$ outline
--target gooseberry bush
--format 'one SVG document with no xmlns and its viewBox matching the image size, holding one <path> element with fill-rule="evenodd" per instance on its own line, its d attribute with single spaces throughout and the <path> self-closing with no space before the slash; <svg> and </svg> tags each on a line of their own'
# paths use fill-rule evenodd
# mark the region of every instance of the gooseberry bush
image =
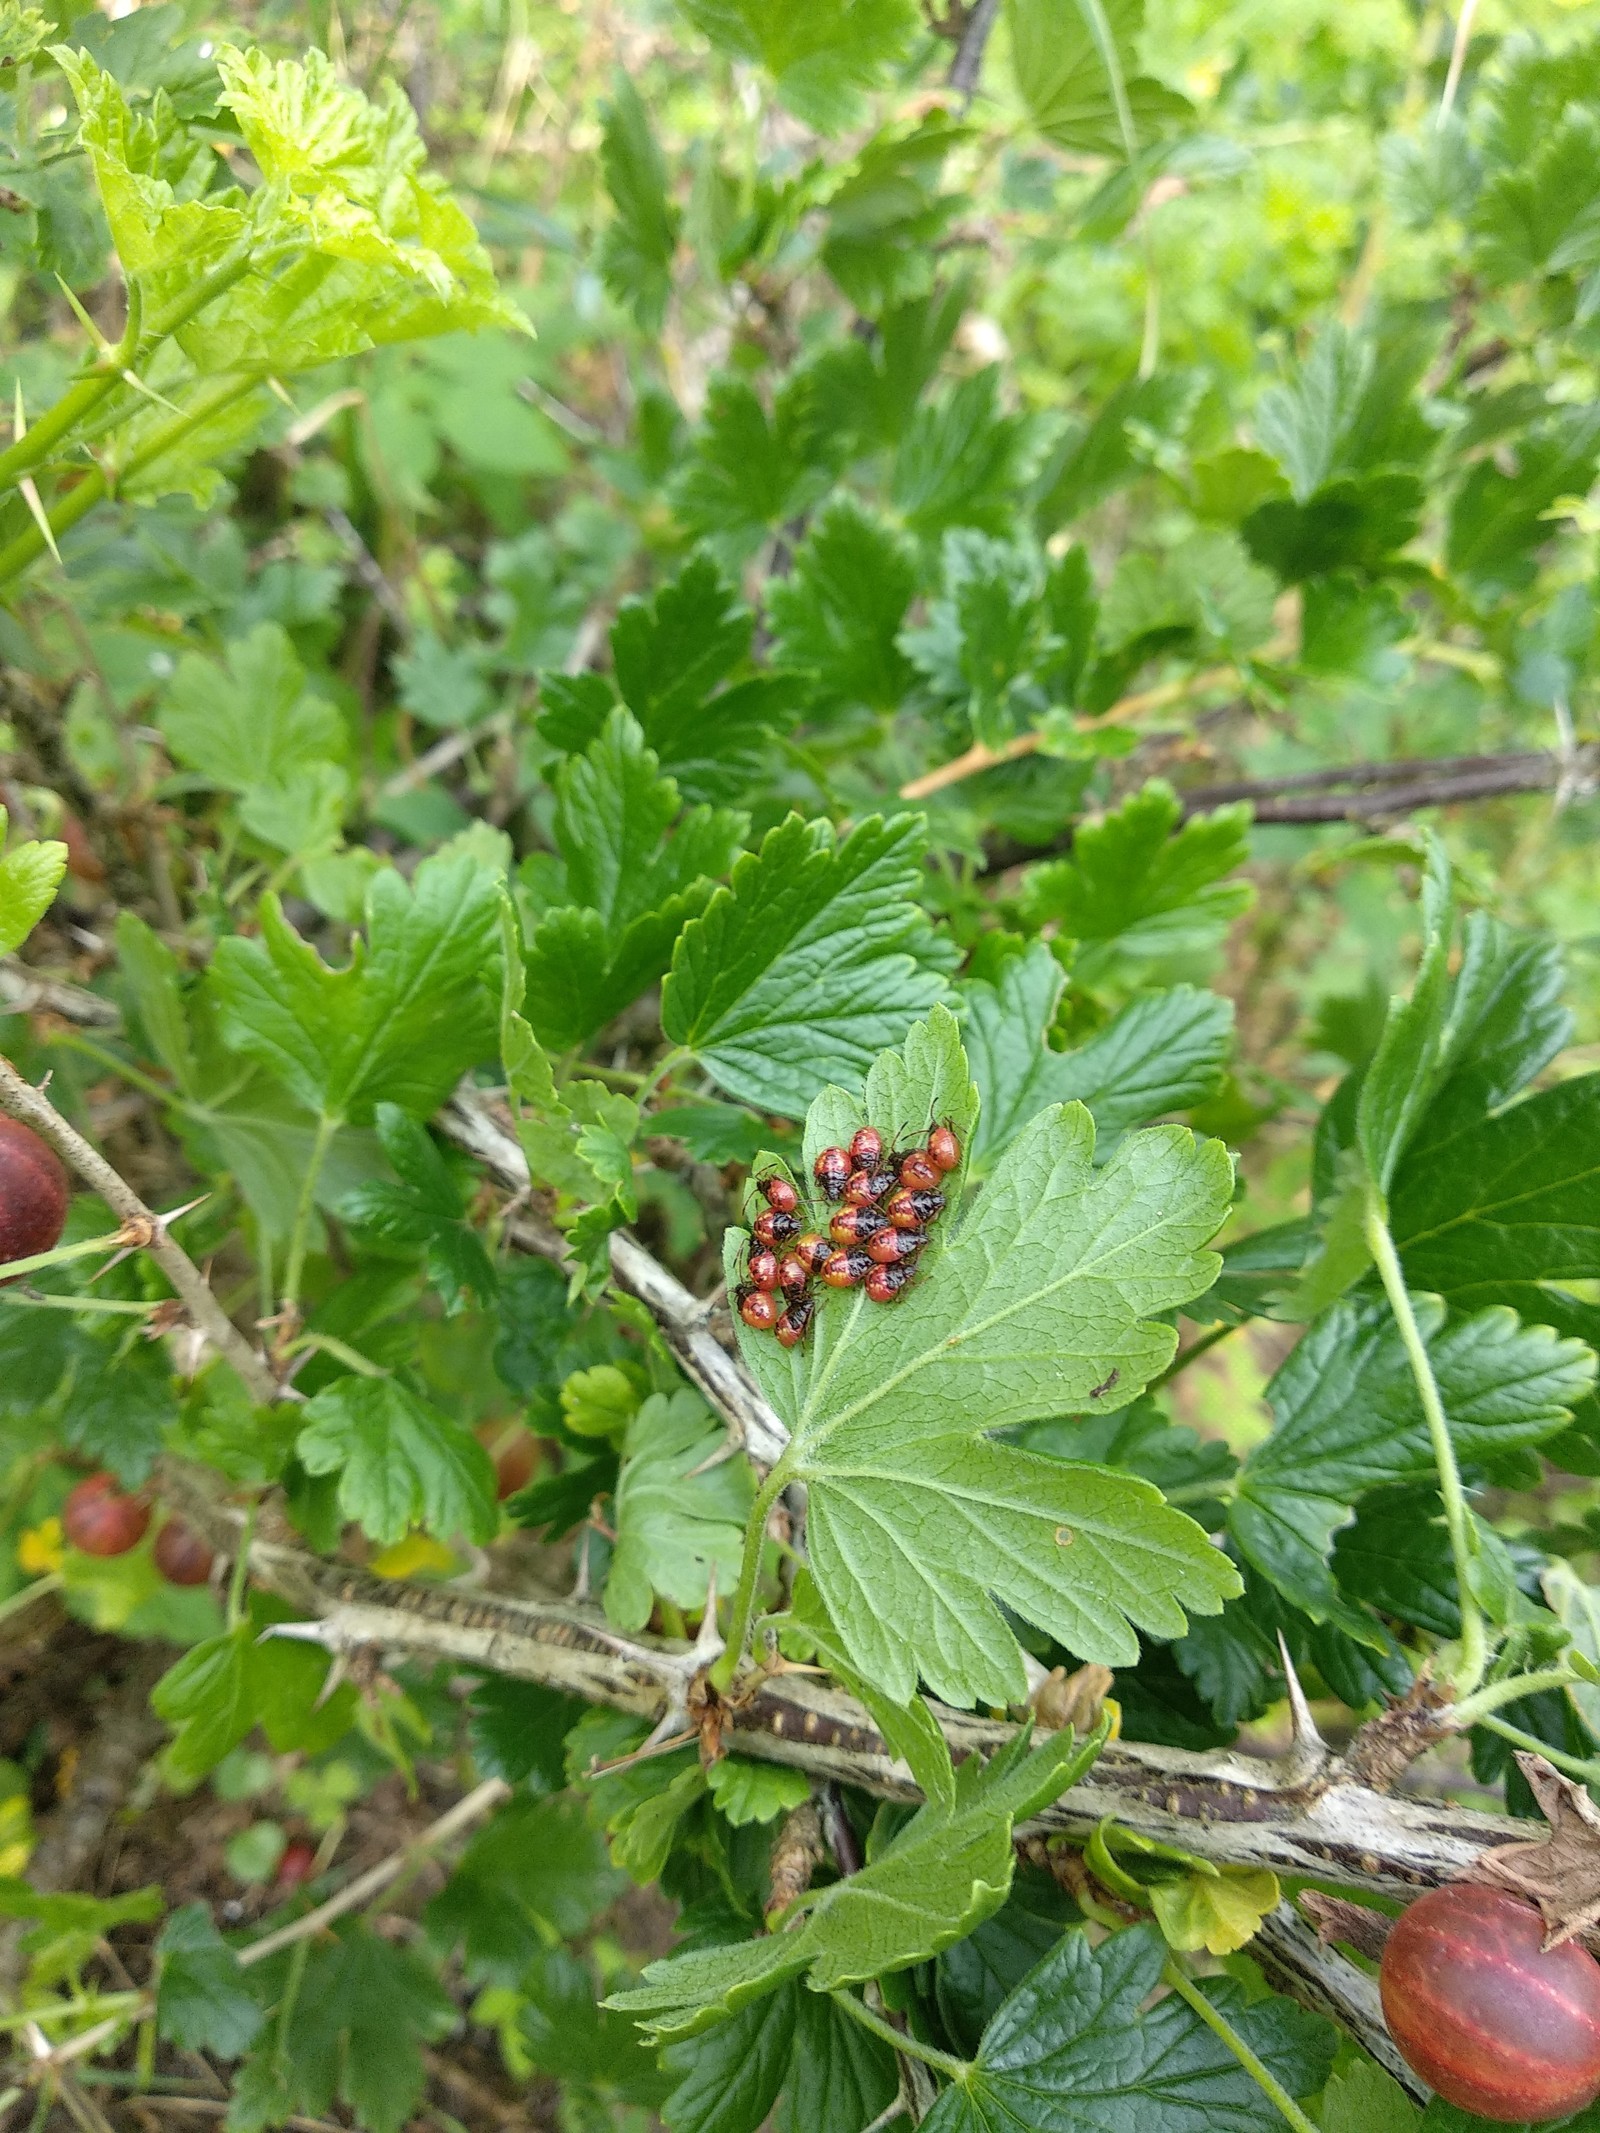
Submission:
<svg viewBox="0 0 1600 2133">
<path fill-rule="evenodd" d="M 67 1758 L 37 1725 L 0 1733 L 0 2122 L 203 2109 L 231 2129 L 437 2120 L 728 2133 L 1020 2127 L 1039 2133 L 1382 2133 L 1600 2119 L 1600 1810 L 1600 1216 L 1592 709 L 1600 323 L 1600 43 L 1583 8 L 1260 12 L 1140 0 L 690 0 L 609 12 L 465 6 L 215 24 L 196 0 L 104 13 L 0 4 L 0 286 L 10 438 L 0 468 L 0 1682 L 82 1627 L 120 1642 L 127 1682 Z M 201 1895 L 118 1876 L 103 1831 L 253 1801 Z M 396 1777 L 419 1812 L 376 1841 L 361 1804 Z"/>
</svg>

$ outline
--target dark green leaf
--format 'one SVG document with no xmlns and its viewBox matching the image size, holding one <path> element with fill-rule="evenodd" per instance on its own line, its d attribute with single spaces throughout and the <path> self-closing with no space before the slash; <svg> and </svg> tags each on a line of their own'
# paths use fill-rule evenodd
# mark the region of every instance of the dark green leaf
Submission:
<svg viewBox="0 0 1600 2133">
<path fill-rule="evenodd" d="M 632 309 L 639 326 L 651 334 L 660 331 L 671 291 L 671 268 L 681 219 L 668 197 L 665 163 L 644 106 L 627 74 L 618 68 L 611 101 L 604 111 L 601 164 L 617 216 L 606 231 L 600 255 L 601 272 L 613 294 Z"/>
<path fill-rule="evenodd" d="M 159 2035 L 191 2051 L 211 2052 L 225 2059 L 239 2058 L 263 2026 L 263 2010 L 248 1989 L 236 1955 L 218 1933 L 204 1904 L 192 1903 L 170 1913 L 155 1944 L 158 1972 L 156 2013 Z"/>
<path fill-rule="evenodd" d="M 425 1525 L 441 1539 L 459 1535 L 481 1543 L 492 1538 L 497 1527 L 494 1469 L 486 1451 L 473 1434 L 395 1379 L 348 1376 L 337 1380 L 307 1403 L 296 1452 L 311 1475 L 338 1474 L 340 1508 L 382 1546 L 401 1540 L 413 1525 Z"/>
<path fill-rule="evenodd" d="M 889 526 L 849 495 L 841 493 L 819 510 L 796 553 L 790 577 L 772 582 L 766 597 L 780 659 L 809 676 L 820 709 L 859 705 L 880 711 L 896 710 L 911 686 L 913 672 L 896 639 L 917 583 L 914 561 L 907 546 Z"/>
<path fill-rule="evenodd" d="M 442 1950 L 461 1946 L 468 1975 L 476 1981 L 515 1982 L 552 1935 L 566 1940 L 578 1936 L 618 1893 L 623 1879 L 608 1862 L 604 1840 L 577 1800 L 561 1799 L 514 1800 L 468 1846 L 445 1886 L 426 1908 L 425 1923 L 429 1935 Z"/>
</svg>

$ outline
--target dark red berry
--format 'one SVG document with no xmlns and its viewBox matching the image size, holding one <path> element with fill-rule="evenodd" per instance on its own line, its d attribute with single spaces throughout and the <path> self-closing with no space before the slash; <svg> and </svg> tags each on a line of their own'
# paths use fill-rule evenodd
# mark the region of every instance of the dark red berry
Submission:
<svg viewBox="0 0 1600 2133">
<path fill-rule="evenodd" d="M 961 1143 L 948 1124 L 941 1124 L 930 1133 L 927 1152 L 932 1161 L 942 1173 L 950 1173 L 958 1168 L 962 1159 Z"/>
<path fill-rule="evenodd" d="M 902 1188 L 893 1194 L 885 1204 L 885 1212 L 889 1220 L 897 1229 L 906 1230 L 924 1229 L 942 1213 L 946 1202 L 942 1193 L 934 1190 L 913 1190 Z"/>
<path fill-rule="evenodd" d="M 29 1129 L 8 1117 L 0 1117 L 0 1263 L 34 1256 L 53 1250 L 60 1240 L 67 1216 L 69 1189 L 66 1173 L 52 1149 Z"/>
<path fill-rule="evenodd" d="M 797 1252 L 791 1252 L 784 1257 L 779 1269 L 778 1287 L 791 1299 L 804 1294 L 811 1277 L 811 1269 Z"/>
<path fill-rule="evenodd" d="M 124 1493 L 113 1474 L 100 1471 L 77 1484 L 67 1496 L 62 1513 L 62 1528 L 68 1541 L 85 1554 L 112 1558 L 128 1552 L 142 1540 L 150 1521 L 149 1505 L 140 1498 Z"/>
<path fill-rule="evenodd" d="M 282 1853 L 274 1879 L 275 1890 L 286 1893 L 302 1885 L 312 1877 L 316 1862 L 316 1850 L 309 1841 L 301 1838 L 289 1841 Z"/>
<path fill-rule="evenodd" d="M 913 1278 L 914 1269 L 908 1265 L 875 1265 L 866 1280 L 865 1291 L 870 1300 L 879 1304 L 894 1302 Z"/>
<path fill-rule="evenodd" d="M 830 1202 L 837 1202 L 842 1196 L 853 1166 L 846 1151 L 838 1147 L 828 1147 L 820 1153 L 813 1166 L 813 1175 L 824 1198 Z"/>
<path fill-rule="evenodd" d="M 899 1178 L 901 1185 L 909 1189 L 938 1189 L 943 1174 L 926 1149 L 916 1149 L 907 1154 L 900 1163 Z"/>
<path fill-rule="evenodd" d="M 799 1257 L 810 1273 L 816 1273 L 831 1254 L 832 1247 L 826 1238 L 815 1232 L 808 1232 L 797 1241 L 794 1247 L 794 1254 Z"/>
<path fill-rule="evenodd" d="M 182 1587 L 204 1585 L 209 1580 L 215 1560 L 213 1552 L 201 1538 L 179 1519 L 169 1518 L 161 1527 L 154 1542 L 153 1557 L 156 1567 L 168 1583 Z"/>
<path fill-rule="evenodd" d="M 844 1199 L 847 1205 L 858 1207 L 873 1206 L 886 1197 L 899 1182 L 896 1172 L 891 1169 L 861 1169 L 852 1173 L 845 1186 Z"/>
<path fill-rule="evenodd" d="M 846 1288 L 858 1286 L 865 1280 L 872 1269 L 872 1262 L 864 1248 L 853 1248 L 836 1252 L 829 1257 L 820 1272 L 823 1283 L 836 1288 Z"/>
<path fill-rule="evenodd" d="M 1436 1889 L 1409 1906 L 1389 1933 L 1381 1961 L 1380 1986 L 1385 2021 L 1403 2057 L 1447 2102 L 1495 2122 L 1543 2122 L 1581 2110 L 1600 2093 L 1600 1965 L 1575 1941 L 1544 1951 L 1543 1922 L 1537 1906 L 1508 1892 L 1465 1881 Z"/>
<path fill-rule="evenodd" d="M 799 1195 L 794 1185 L 786 1178 L 779 1175 L 772 1175 L 760 1181 L 760 1190 L 769 1207 L 783 1213 L 794 1214 L 799 1206 Z"/>
<path fill-rule="evenodd" d="M 753 1330 L 768 1331 L 774 1327 L 780 1315 L 779 1305 L 773 1293 L 753 1288 L 740 1298 L 738 1308 L 743 1322 Z"/>
<path fill-rule="evenodd" d="M 836 1245 L 843 1247 L 866 1243 L 887 1225 L 887 1218 L 881 1210 L 873 1207 L 850 1207 L 842 1208 L 830 1221 L 830 1235 Z"/>
<path fill-rule="evenodd" d="M 795 1302 L 776 1324 L 776 1336 L 780 1344 L 787 1349 L 793 1349 L 803 1341 L 808 1331 L 815 1312 L 815 1300 L 806 1296 Z"/>
<path fill-rule="evenodd" d="M 801 1233 L 802 1226 L 796 1215 L 769 1208 L 759 1215 L 754 1222 L 753 1231 L 758 1244 L 769 1249 L 779 1249 L 793 1243 Z"/>
<path fill-rule="evenodd" d="M 519 1429 L 509 1442 L 496 1444 L 496 1439 L 492 1436 L 488 1445 L 494 1462 L 497 1500 L 502 1502 L 530 1483 L 539 1463 L 539 1445 L 533 1435 L 525 1429 Z M 493 1425 L 497 1429 L 503 1429 L 503 1425 Z"/>
<path fill-rule="evenodd" d="M 903 1230 L 887 1226 L 868 1241 L 867 1250 L 874 1262 L 882 1266 L 891 1266 L 908 1263 L 915 1259 L 927 1241 L 925 1232 L 914 1230 Z"/>
<path fill-rule="evenodd" d="M 880 1164 L 883 1152 L 883 1139 L 877 1129 L 869 1126 L 857 1130 L 850 1144 L 848 1152 L 852 1167 L 858 1169 L 874 1169 Z"/>
<path fill-rule="evenodd" d="M 748 1261 L 748 1276 L 750 1284 L 758 1290 L 773 1291 L 780 1285 L 780 1259 L 774 1251 L 756 1248 L 750 1251 Z"/>
</svg>

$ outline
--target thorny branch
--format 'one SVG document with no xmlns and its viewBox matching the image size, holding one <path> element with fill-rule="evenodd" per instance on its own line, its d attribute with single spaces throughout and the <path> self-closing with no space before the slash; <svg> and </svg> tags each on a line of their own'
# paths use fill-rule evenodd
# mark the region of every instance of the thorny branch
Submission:
<svg viewBox="0 0 1600 2133">
<path fill-rule="evenodd" d="M 192 1323 L 228 1361 L 253 1398 L 264 1405 L 280 1397 L 281 1389 L 265 1361 L 228 1318 L 199 1269 L 165 1230 L 162 1221 L 106 1161 L 5 1058 L 0 1056 L 0 1111 L 28 1126 L 55 1150 L 69 1167 L 106 1202 L 130 1234 L 163 1271 L 181 1299 Z"/>
</svg>

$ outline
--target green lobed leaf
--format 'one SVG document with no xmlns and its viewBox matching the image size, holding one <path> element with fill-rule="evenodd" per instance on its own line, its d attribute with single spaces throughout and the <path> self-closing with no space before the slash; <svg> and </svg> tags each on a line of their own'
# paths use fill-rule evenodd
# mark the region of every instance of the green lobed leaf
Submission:
<svg viewBox="0 0 1600 2133">
<path fill-rule="evenodd" d="M 1124 156 L 1190 108 L 1184 99 L 1155 80 L 1135 73 L 1134 59 L 1144 17 L 1143 0 L 1007 0 L 1013 68 L 1019 93 L 1035 128 L 1057 147 L 1073 152 Z"/>
<path fill-rule="evenodd" d="M 263 1594 L 251 1595 L 247 1620 L 190 1648 L 162 1677 L 151 1694 L 152 1709 L 177 1730 L 162 1759 L 163 1775 L 176 1790 L 189 1791 L 260 1723 L 275 1751 L 318 1753 L 345 1734 L 355 1714 L 355 1691 L 346 1683 L 327 1693 L 328 1655 L 301 1642 L 262 1634 L 277 1623 L 296 1619 L 296 1610 Z"/>
<path fill-rule="evenodd" d="M 424 1401 L 395 1378 L 339 1377 L 306 1404 L 295 1452 L 310 1475 L 337 1474 L 340 1510 L 381 1546 L 400 1541 L 413 1526 L 425 1526 L 441 1539 L 459 1535 L 482 1544 L 493 1538 L 498 1523 L 493 1463 L 472 1432 Z"/>
<path fill-rule="evenodd" d="M 1388 1307 L 1375 1300 L 1340 1302 L 1313 1324 L 1267 1387 L 1275 1418 L 1272 1434 L 1246 1457 L 1230 1514 L 1230 1528 L 1247 1556 L 1277 1588 L 1316 1621 L 1334 1620 L 1361 1641 L 1374 1642 L 1374 1625 L 1340 1599 L 1327 1563 L 1335 1533 L 1352 1518 L 1351 1505 L 1367 1490 L 1386 1483 L 1429 1480 L 1435 1468 L 1412 1372 Z M 1594 1357 L 1582 1344 L 1521 1324 L 1509 1309 L 1490 1309 L 1447 1324 L 1438 1300 L 1413 1298 L 1459 1456 L 1466 1463 L 1554 1435 L 1594 1381 Z"/>
<path fill-rule="evenodd" d="M 0 956 L 11 954 L 22 945 L 52 903 L 67 866 L 68 846 L 58 841 L 25 840 L 14 845 L 0 857 Z M 6 809 L 0 805 L 0 849 L 4 848 L 7 823 Z"/>
<path fill-rule="evenodd" d="M 1105 1738 L 1105 1728 L 1084 1743 L 1065 1728 L 1029 1753 L 1026 1728 L 983 1766 L 976 1757 L 963 1764 L 953 1805 L 926 1804 L 869 1865 L 817 1893 L 800 1925 L 774 1936 L 672 1956 L 647 1966 L 642 1987 L 613 1996 L 609 2004 L 630 2013 L 666 2042 L 696 2034 L 801 1976 L 819 1994 L 921 1962 L 957 1940 L 1004 1902 L 1013 1871 L 1011 1825 L 1057 1797 L 1091 1765 Z"/>
<path fill-rule="evenodd" d="M 829 2000 L 791 1983 L 704 2035 L 662 2053 L 663 2068 L 683 2077 L 661 2108 L 670 2133 L 756 2133 L 777 2107 L 781 2133 L 837 2133 L 844 2127 L 865 2127 L 888 2105 L 896 2090 L 897 2076 L 892 2052 Z"/>
<path fill-rule="evenodd" d="M 600 271 L 613 295 L 629 306 L 644 332 L 659 333 L 671 292 L 671 269 L 681 218 L 668 197 L 666 166 L 643 103 L 629 76 L 619 67 L 614 76 L 612 98 L 603 111 L 601 165 L 616 214 L 605 234 L 600 253 Z"/>
<path fill-rule="evenodd" d="M 766 605 L 775 633 L 775 651 L 785 664 L 808 674 L 818 706 L 829 710 L 857 705 L 884 712 L 896 710 L 910 689 L 914 673 L 896 639 L 917 585 L 914 556 L 907 543 L 849 493 L 831 497 L 812 519 L 788 577 L 770 581 Z"/>
<path fill-rule="evenodd" d="M 1061 966 L 1043 943 L 1033 941 L 1021 955 L 1006 958 L 995 981 L 969 980 L 961 988 L 966 1010 L 962 1030 L 982 1103 L 971 1157 L 981 1176 L 1028 1121 L 1049 1104 L 1077 1100 L 1086 1104 L 1095 1120 L 1097 1160 L 1105 1161 L 1123 1132 L 1168 1111 L 1203 1102 L 1220 1088 L 1233 1041 L 1232 1003 L 1187 985 L 1136 998 L 1109 1026 L 1069 1054 L 1053 1051 L 1047 1037 L 1066 979 Z"/>
<path fill-rule="evenodd" d="M 737 1581 L 744 1525 L 754 1488 L 744 1459 L 716 1458 L 724 1449 L 725 1433 L 698 1394 L 685 1389 L 670 1396 L 654 1393 L 629 1418 L 613 1509 L 616 1537 L 603 1598 L 606 1615 L 621 1630 L 633 1632 L 646 1626 L 657 1595 L 685 1608 L 703 1608 L 714 1569 L 719 1591 L 730 1592 Z"/>
<path fill-rule="evenodd" d="M 804 1772 L 781 1765 L 758 1762 L 734 1755 L 721 1757 L 707 1774 L 711 1797 L 721 1814 L 735 1827 L 774 1821 L 810 1798 L 810 1783 Z"/>
<path fill-rule="evenodd" d="M 986 2029 L 974 2069 L 965 2081 L 945 2089 L 924 2122 L 930 2133 L 983 2133 L 998 2125 L 1047 2133 L 1092 2126 L 1096 2133 L 1280 2133 L 1282 2115 L 1229 2049 L 1182 1999 L 1172 1993 L 1141 2014 L 1141 2007 L 1160 1981 L 1165 1948 L 1154 1928 L 1137 1925 L 1092 1948 L 1082 1930 L 1070 1931 L 1007 2000 Z M 1230 1978 L 1201 1988 L 1293 2097 L 1308 2097 L 1324 2086 L 1337 2039 L 1330 2024 L 1277 1997 L 1246 2005 L 1241 1987 Z"/>
<path fill-rule="evenodd" d="M 1223 880 L 1248 859 L 1248 805 L 1227 806 L 1184 822 L 1178 796 L 1161 780 L 1152 780 L 1099 822 L 1078 826 L 1071 857 L 1030 868 L 1023 879 L 1023 907 L 1034 926 L 1055 922 L 1063 935 L 1079 943 L 1075 974 L 1091 985 L 1125 963 L 1144 969 L 1175 957 L 1190 959 L 1207 954 L 1254 898 L 1249 883 Z"/>
<path fill-rule="evenodd" d="M 945 991 L 943 946 L 912 898 L 920 877 L 923 826 L 920 817 L 868 818 L 839 841 L 827 822 L 790 815 L 735 864 L 730 883 L 683 929 L 663 991 L 662 1025 L 673 1042 L 690 1049 L 729 1094 L 784 1116 L 798 1117 L 832 1075 L 857 1076 Z"/>
<path fill-rule="evenodd" d="M 802 121 L 823 131 L 836 131 L 856 122 L 864 92 L 878 85 L 885 68 L 903 57 L 918 22 L 911 0 L 812 0 L 799 10 L 782 0 L 679 0 L 685 14 L 720 50 L 764 66 L 772 76 L 775 93 Z"/>
<path fill-rule="evenodd" d="M 1173 1355 L 1177 1333 L 1156 1317 L 1206 1288 L 1219 1261 L 1203 1248 L 1229 1207 L 1232 1170 L 1224 1149 L 1171 1126 L 1127 1137 L 1106 1165 L 1095 1167 L 1093 1121 L 1078 1104 L 1041 1111 L 1013 1143 L 974 1202 L 961 1207 L 961 1173 L 946 1184 L 952 1206 L 933 1231 L 915 1283 L 890 1310 L 870 1304 L 860 1289 L 823 1296 L 808 1342 L 789 1353 L 741 1328 L 741 1353 L 792 1433 L 783 1471 L 808 1485 L 807 1555 L 852 1670 L 895 1702 L 907 1702 L 921 1677 L 947 1703 L 1006 1703 L 1026 1693 L 1020 1654 L 997 1600 L 1086 1658 L 1121 1667 L 1137 1658 L 1135 1624 L 1158 1636 L 1182 1635 L 1186 1609 L 1212 1613 L 1237 1586 L 1236 1572 L 1193 1523 L 1134 1478 L 1048 1459 L 992 1441 L 983 1433 L 1102 1403 L 1107 1411 L 1126 1405 Z M 806 1162 L 866 1116 L 898 1136 L 947 1117 L 969 1145 L 977 1103 L 952 1017 L 939 1009 L 868 1077 L 865 1107 L 841 1089 L 825 1091 L 807 1119 Z M 727 1278 L 738 1279 L 739 1232 L 726 1246 Z"/>
<path fill-rule="evenodd" d="M 438 1895 L 429 1904 L 423 1920 L 429 1937 L 441 1951 L 460 1947 L 469 1978 L 514 1984 L 551 1938 L 576 1939 L 615 1898 L 625 1884 L 607 1860 L 605 1843 L 579 1801 L 568 1797 L 511 1801 L 471 1842 Z"/>
<path fill-rule="evenodd" d="M 156 2009 L 157 2029 L 162 2038 L 191 2051 L 212 2052 L 225 2059 L 238 2058 L 263 2027 L 263 2010 L 247 1987 L 237 1956 L 222 1938 L 203 1903 L 192 1903 L 174 1910 L 167 1918 L 154 1946 L 158 1965 Z"/>
<path fill-rule="evenodd" d="M 367 928 L 344 969 L 332 970 L 287 922 L 274 895 L 262 899 L 259 939 L 231 937 L 220 942 L 207 980 L 227 1043 L 267 1067 L 310 1111 L 363 1124 L 383 1099 L 423 1117 L 439 1106 L 463 1071 L 494 1049 L 496 1022 L 490 982 L 496 975 L 500 883 L 471 853 L 439 853 L 421 863 L 409 885 L 391 868 L 375 875 L 366 895 Z"/>
</svg>

